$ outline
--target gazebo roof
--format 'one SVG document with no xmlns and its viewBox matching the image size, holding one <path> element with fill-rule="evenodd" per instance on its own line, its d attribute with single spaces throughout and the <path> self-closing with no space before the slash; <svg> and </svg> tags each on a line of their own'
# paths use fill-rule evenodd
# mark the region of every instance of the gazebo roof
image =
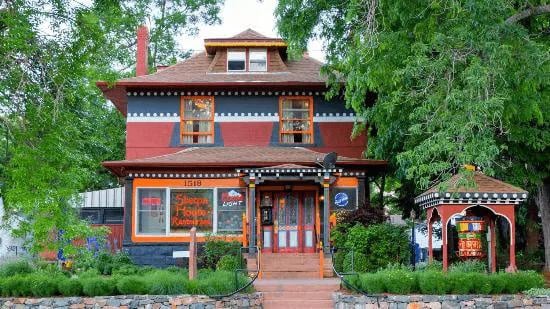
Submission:
<svg viewBox="0 0 550 309">
<path fill-rule="evenodd" d="M 428 208 L 443 204 L 508 204 L 512 205 L 517 204 L 526 199 L 528 194 L 526 190 L 517 187 L 488 176 L 478 171 L 474 171 L 471 177 L 467 174 L 456 174 L 446 181 L 438 183 L 414 199 L 415 203 L 424 208 Z"/>
</svg>

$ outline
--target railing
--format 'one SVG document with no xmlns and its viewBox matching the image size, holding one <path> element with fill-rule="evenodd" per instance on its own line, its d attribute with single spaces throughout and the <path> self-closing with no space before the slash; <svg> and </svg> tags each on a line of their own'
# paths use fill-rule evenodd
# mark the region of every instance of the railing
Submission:
<svg viewBox="0 0 550 309">
<path fill-rule="evenodd" d="M 252 285 L 257 278 L 260 272 L 260 250 L 258 246 L 253 247 L 256 254 L 256 269 L 248 269 L 248 262 L 246 266 L 247 267 L 243 267 L 243 258 L 240 259 L 240 267 L 234 271 L 235 277 L 235 290 L 227 294 L 219 295 L 209 295 L 210 297 L 215 299 L 219 299 L 232 296 L 236 294 L 245 290 Z M 239 273 L 244 273 L 247 278 L 252 278 L 244 286 L 239 287 Z M 241 258 L 246 251 L 250 255 L 250 247 L 241 247 L 240 251 Z M 252 276 L 249 274 L 252 273 Z"/>
<path fill-rule="evenodd" d="M 330 251 L 331 253 L 332 268 L 334 273 L 339 277 L 345 287 L 364 295 L 368 295 L 368 293 L 360 288 L 356 286 L 346 279 L 345 276 L 360 276 L 356 271 L 355 273 L 354 264 L 354 250 L 349 248 L 338 248 L 332 247 Z M 351 252 L 351 271 L 347 272 L 340 272 L 336 270 L 335 255 L 336 252 L 341 251 L 339 250 Z"/>
</svg>

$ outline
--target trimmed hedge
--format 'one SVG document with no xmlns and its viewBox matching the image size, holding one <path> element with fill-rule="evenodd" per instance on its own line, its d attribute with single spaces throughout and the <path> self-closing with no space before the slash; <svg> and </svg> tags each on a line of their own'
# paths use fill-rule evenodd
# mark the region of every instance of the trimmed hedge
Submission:
<svg viewBox="0 0 550 309">
<path fill-rule="evenodd" d="M 431 270 L 414 272 L 403 268 L 391 269 L 391 268 L 372 273 L 367 273 L 361 274 L 352 279 L 352 283 L 366 292 L 373 294 L 385 293 L 398 294 L 408 294 L 412 293 L 429 294 L 499 294 L 504 293 L 513 294 L 544 286 L 544 279 L 541 275 L 533 271 L 522 271 L 515 273 L 502 273 L 490 274 L 475 272 L 467 272 L 451 271 L 447 273 Z"/>
</svg>

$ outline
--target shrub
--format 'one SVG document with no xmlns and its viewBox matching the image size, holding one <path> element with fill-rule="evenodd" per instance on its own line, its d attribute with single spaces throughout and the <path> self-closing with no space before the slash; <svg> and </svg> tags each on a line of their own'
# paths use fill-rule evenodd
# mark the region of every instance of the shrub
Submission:
<svg viewBox="0 0 550 309">
<path fill-rule="evenodd" d="M 456 272 L 449 272 L 447 276 L 448 281 L 450 286 L 450 292 L 454 294 L 467 294 L 473 291 L 473 287 L 472 274 L 470 273 L 465 273 L 454 271 Z"/>
<path fill-rule="evenodd" d="M 165 270 L 156 270 L 147 274 L 145 278 L 145 282 L 147 282 L 147 290 L 149 294 L 158 295 L 168 295 L 183 294 L 186 281 L 189 281 L 182 276 Z"/>
<path fill-rule="evenodd" d="M 61 277 L 59 275 L 53 276 L 47 274 L 41 273 L 43 274 L 37 274 L 29 277 L 31 283 L 31 287 L 32 295 L 40 297 L 47 297 L 55 295 L 58 293 L 58 286 L 57 282 L 59 281 Z"/>
<path fill-rule="evenodd" d="M 419 291 L 424 294 L 446 294 L 450 288 L 445 274 L 439 271 L 423 271 L 417 273 L 417 276 Z"/>
<path fill-rule="evenodd" d="M 536 297 L 537 296 L 550 296 L 550 289 L 546 288 L 532 288 L 526 291 L 525 290 L 525 294 Z"/>
<path fill-rule="evenodd" d="M 382 293 L 386 291 L 381 273 L 367 273 L 359 275 L 359 279 L 360 284 L 359 286 L 362 290 L 366 291 L 369 293 L 374 294 L 378 294 Z"/>
<path fill-rule="evenodd" d="M 353 272 L 351 271 L 359 272 L 363 272 L 367 271 L 368 267 L 367 262 L 367 258 L 364 253 L 359 252 L 349 251 L 345 256 L 343 263 L 343 268 L 344 272 Z"/>
<path fill-rule="evenodd" d="M 471 273 L 470 275 L 473 283 L 473 287 L 471 292 L 474 292 L 480 294 L 491 294 L 492 290 L 492 286 L 491 281 L 489 278 L 489 275 L 481 273 Z"/>
<path fill-rule="evenodd" d="M 491 285 L 492 289 L 491 288 L 491 293 L 496 294 L 500 294 L 504 292 L 506 288 L 508 277 L 501 273 L 495 273 L 497 274 L 492 274 L 488 276 L 488 279 Z"/>
<path fill-rule="evenodd" d="M 246 264 L 242 263 L 242 259 L 237 256 L 227 255 L 223 256 L 223 258 L 222 256 L 216 265 L 216 270 L 221 271 L 234 271 L 240 268 L 245 266 L 245 265 Z"/>
<path fill-rule="evenodd" d="M 10 277 L 9 277 L 4 281 L 2 290 L 3 296 L 10 296 L 15 297 L 24 296 L 28 296 L 32 295 L 32 282 L 28 276 L 24 275 L 15 275 Z"/>
<path fill-rule="evenodd" d="M 199 256 L 199 260 L 200 264 L 206 268 L 215 269 L 218 262 L 223 256 L 230 255 L 237 256 L 241 254 L 240 249 L 242 244 L 238 242 L 234 241 L 230 242 L 222 240 L 214 240 L 210 239 L 206 241 L 203 250 Z"/>
<path fill-rule="evenodd" d="M 133 265 L 122 265 L 116 269 L 113 269 L 112 271 L 112 275 L 133 275 L 138 273 L 139 272 L 139 268 L 137 266 Z"/>
<path fill-rule="evenodd" d="M 144 279 L 142 277 L 134 276 L 124 276 L 119 279 L 116 286 L 118 291 L 123 294 L 136 294 L 138 295 L 147 293 L 147 286 Z"/>
<path fill-rule="evenodd" d="M 538 273 L 534 271 L 521 271 L 516 273 L 514 277 L 517 282 L 518 288 L 518 292 L 522 292 L 530 289 L 531 288 L 540 288 L 544 287 L 544 280 L 543 276 Z"/>
<path fill-rule="evenodd" d="M 240 287 L 245 285 L 248 281 L 247 277 L 243 275 L 237 275 L 237 282 L 235 282 L 235 275 L 233 272 L 225 271 L 215 271 L 217 272 L 204 273 L 195 280 L 187 281 L 185 285 L 185 289 L 186 293 L 193 294 L 219 295 L 231 292 Z"/>
<path fill-rule="evenodd" d="M 385 270 L 378 272 L 382 277 L 382 281 L 387 292 L 394 294 L 408 294 L 416 288 L 416 278 L 413 272 L 409 270 L 401 269 L 391 269 L 389 270 Z"/>
<path fill-rule="evenodd" d="M 58 281 L 58 285 L 57 288 L 61 295 L 66 296 L 78 296 L 82 295 L 82 286 L 81 282 L 77 279 L 73 279 L 65 278 Z"/>
<path fill-rule="evenodd" d="M 363 253 L 366 257 L 367 261 L 367 271 L 375 271 L 386 266 L 391 263 L 403 264 L 409 261 L 410 251 L 407 228 L 384 223 L 384 224 L 369 225 L 368 227 L 358 224 L 349 229 L 347 233 L 347 239 L 345 245 L 346 248 L 354 249 L 357 252 Z"/>
<path fill-rule="evenodd" d="M 0 267 L 0 277 L 8 277 L 20 274 L 29 274 L 33 272 L 33 268 L 27 260 L 19 260 L 15 261 L 6 263 Z"/>
<path fill-rule="evenodd" d="M 82 288 L 84 295 L 89 296 L 102 296 L 113 295 L 115 291 L 115 287 L 113 284 L 112 280 L 106 279 L 99 277 L 93 277 L 87 278 L 81 280 Z"/>
<path fill-rule="evenodd" d="M 421 264 L 417 264 L 416 269 L 418 271 L 436 271 L 441 272 L 443 269 L 443 265 L 441 261 L 432 261 L 430 262 Z"/>
<path fill-rule="evenodd" d="M 464 261 L 460 261 L 453 264 L 449 266 L 449 271 L 452 272 L 475 273 L 485 273 L 487 272 L 487 268 L 486 263 L 481 261 L 475 260 L 468 260 Z"/>
<path fill-rule="evenodd" d="M 344 261 L 345 257 L 345 252 L 341 250 L 334 253 L 334 267 L 338 272 L 342 272 L 343 270 Z"/>
</svg>

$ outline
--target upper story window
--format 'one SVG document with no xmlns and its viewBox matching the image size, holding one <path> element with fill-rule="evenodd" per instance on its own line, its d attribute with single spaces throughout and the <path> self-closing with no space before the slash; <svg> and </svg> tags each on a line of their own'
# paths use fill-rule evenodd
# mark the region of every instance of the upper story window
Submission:
<svg viewBox="0 0 550 309">
<path fill-rule="evenodd" d="M 309 144 L 313 143 L 313 97 L 303 96 L 291 97 L 280 97 L 280 142 L 290 144 L 296 143 L 299 144 Z"/>
<path fill-rule="evenodd" d="M 192 97 L 182 97 L 181 108 L 181 143 L 186 144 L 209 144 L 214 142 L 214 97 L 210 96 L 194 96 Z"/>
<path fill-rule="evenodd" d="M 249 71 L 267 71 L 267 50 L 265 49 L 250 49 L 249 54 Z"/>
<path fill-rule="evenodd" d="M 244 50 L 228 50 L 227 55 L 227 68 L 228 72 L 235 71 L 245 71 L 246 69 L 245 64 L 246 66 L 246 51 Z"/>
</svg>

